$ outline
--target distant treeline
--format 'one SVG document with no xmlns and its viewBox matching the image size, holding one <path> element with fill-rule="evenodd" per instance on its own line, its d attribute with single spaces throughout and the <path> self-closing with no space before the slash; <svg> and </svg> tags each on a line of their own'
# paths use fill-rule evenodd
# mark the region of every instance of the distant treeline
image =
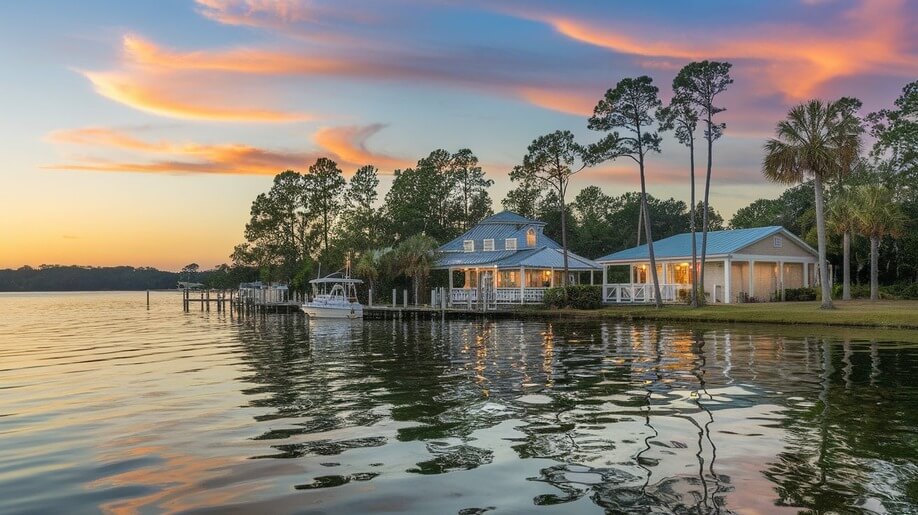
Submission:
<svg viewBox="0 0 918 515">
<path fill-rule="evenodd" d="M 223 265 L 213 270 L 199 271 L 196 268 L 179 272 L 162 271 L 151 267 L 134 267 L 126 266 L 106 267 L 43 265 L 37 268 L 26 266 L 16 269 L 0 269 L 0 291 L 7 292 L 46 291 L 100 291 L 162 289 L 176 288 L 178 281 L 189 281 L 202 283 L 209 287 L 220 288 L 230 288 L 238 286 L 239 282 L 252 280 L 256 274 L 251 270 Z"/>
</svg>

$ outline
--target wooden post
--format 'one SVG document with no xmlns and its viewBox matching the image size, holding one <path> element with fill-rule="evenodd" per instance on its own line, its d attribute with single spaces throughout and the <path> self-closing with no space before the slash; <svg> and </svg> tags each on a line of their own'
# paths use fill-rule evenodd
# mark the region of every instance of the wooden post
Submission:
<svg viewBox="0 0 918 515">
<path fill-rule="evenodd" d="M 149 289 L 147 290 L 146 291 L 146 305 L 148 311 L 150 308 L 150 293 Z"/>
<path fill-rule="evenodd" d="M 373 291 L 371 287 L 368 291 L 368 307 L 372 307 L 373 303 Z"/>
<path fill-rule="evenodd" d="M 453 280 L 453 269 L 449 268 L 451 269 L 448 269 L 448 297 L 448 301 L 451 305 L 452 300 Z"/>
</svg>

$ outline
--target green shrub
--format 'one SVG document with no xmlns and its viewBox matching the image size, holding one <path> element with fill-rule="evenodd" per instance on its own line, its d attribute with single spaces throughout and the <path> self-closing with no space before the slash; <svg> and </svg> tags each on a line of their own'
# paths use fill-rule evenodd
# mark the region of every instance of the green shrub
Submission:
<svg viewBox="0 0 918 515">
<path fill-rule="evenodd" d="M 816 288 L 793 288 L 785 290 L 785 301 L 812 301 L 817 300 L 818 294 Z"/>
<path fill-rule="evenodd" d="M 595 285 L 571 285 L 566 287 L 551 288 L 545 291 L 543 299 L 543 303 L 546 307 L 553 308 L 594 309 L 599 309 L 602 305 L 602 290 L 601 286 Z"/>
<path fill-rule="evenodd" d="M 897 299 L 903 299 L 918 300 L 918 282 L 914 282 L 910 283 L 902 283 L 880 287 L 881 294 L 885 293 L 889 297 Z M 869 287 L 868 289 L 868 295 L 869 293 Z"/>
</svg>

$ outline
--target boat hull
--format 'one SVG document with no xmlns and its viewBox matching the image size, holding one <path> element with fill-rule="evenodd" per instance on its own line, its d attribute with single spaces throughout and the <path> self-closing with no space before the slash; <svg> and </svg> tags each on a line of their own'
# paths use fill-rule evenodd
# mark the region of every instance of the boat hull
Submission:
<svg viewBox="0 0 918 515">
<path fill-rule="evenodd" d="M 333 306 L 329 305 L 323 306 L 305 304 L 300 308 L 308 317 L 317 319 L 322 318 L 347 319 L 363 319 L 363 310 L 361 305 L 357 304 L 349 306 Z"/>
</svg>

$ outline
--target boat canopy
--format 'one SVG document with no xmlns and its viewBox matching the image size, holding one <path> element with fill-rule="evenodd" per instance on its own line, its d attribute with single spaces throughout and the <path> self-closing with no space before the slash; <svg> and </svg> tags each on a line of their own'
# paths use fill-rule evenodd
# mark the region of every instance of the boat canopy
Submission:
<svg viewBox="0 0 918 515">
<path fill-rule="evenodd" d="M 330 284 L 334 283 L 341 284 L 361 284 L 364 282 L 358 279 L 335 277 L 326 277 L 308 281 L 312 284 Z"/>
</svg>

